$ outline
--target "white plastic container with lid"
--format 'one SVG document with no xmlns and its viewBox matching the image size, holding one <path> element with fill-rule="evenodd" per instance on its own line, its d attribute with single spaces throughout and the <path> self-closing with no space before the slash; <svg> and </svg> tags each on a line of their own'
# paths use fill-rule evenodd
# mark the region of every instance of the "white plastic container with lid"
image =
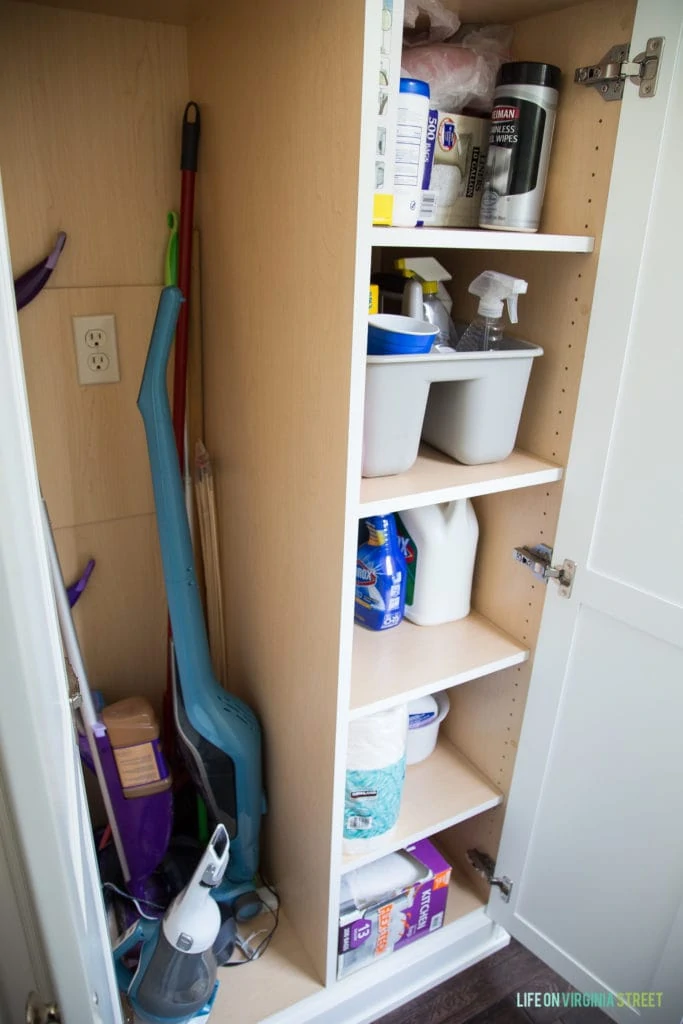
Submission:
<svg viewBox="0 0 683 1024">
<path fill-rule="evenodd" d="M 397 119 L 392 226 L 414 227 L 417 223 L 421 204 L 421 189 L 427 140 L 430 89 L 427 83 L 414 79 L 400 78 L 399 106 Z"/>
<path fill-rule="evenodd" d="M 406 591 L 405 617 L 421 626 L 436 625 L 463 618 L 469 614 L 473 573 L 479 532 L 477 519 L 470 499 L 461 500 L 404 511 L 396 516 L 399 539 L 407 563 L 408 577 Z"/>
<path fill-rule="evenodd" d="M 409 725 L 406 758 L 407 765 L 413 765 L 425 760 L 432 754 L 436 746 L 440 725 L 450 711 L 450 702 L 447 692 L 441 692 L 432 696 L 430 695 L 412 701 L 408 703 Z"/>
</svg>

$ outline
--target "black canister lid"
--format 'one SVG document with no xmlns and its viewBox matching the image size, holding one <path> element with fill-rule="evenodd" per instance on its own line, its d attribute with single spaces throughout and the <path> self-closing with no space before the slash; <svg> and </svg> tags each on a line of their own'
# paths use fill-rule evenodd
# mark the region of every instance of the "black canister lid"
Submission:
<svg viewBox="0 0 683 1024">
<path fill-rule="evenodd" d="M 497 85 L 529 85 L 544 86 L 559 89 L 561 70 L 556 66 L 540 62 L 521 61 L 502 64 L 497 79 Z"/>
</svg>

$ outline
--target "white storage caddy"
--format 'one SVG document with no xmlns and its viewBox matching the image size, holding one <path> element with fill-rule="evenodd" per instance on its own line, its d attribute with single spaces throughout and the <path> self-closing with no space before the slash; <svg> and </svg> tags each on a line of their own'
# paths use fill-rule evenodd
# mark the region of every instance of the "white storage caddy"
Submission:
<svg viewBox="0 0 683 1024">
<path fill-rule="evenodd" d="M 367 357 L 362 476 L 369 477 L 392 475 L 407 471 L 416 460 L 421 436 L 427 442 L 463 464 L 476 465 L 506 459 L 514 447 L 533 359 L 543 354 L 543 348 L 517 339 L 507 338 L 503 349 L 489 352 Z"/>
</svg>

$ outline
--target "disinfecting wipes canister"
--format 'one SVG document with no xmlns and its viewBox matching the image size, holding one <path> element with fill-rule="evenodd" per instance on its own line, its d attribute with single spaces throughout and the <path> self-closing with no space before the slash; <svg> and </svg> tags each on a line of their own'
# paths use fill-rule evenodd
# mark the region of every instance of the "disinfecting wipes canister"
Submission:
<svg viewBox="0 0 683 1024">
<path fill-rule="evenodd" d="M 428 83 L 415 79 L 401 78 L 396 133 L 396 144 L 392 225 L 414 227 L 419 219 L 427 140 L 430 89 Z"/>
<path fill-rule="evenodd" d="M 499 72 L 492 110 L 488 152 L 479 220 L 480 227 L 503 230 L 533 232 L 538 230 L 547 174 L 557 105 L 560 69 L 550 64 L 531 62 L 504 63 Z"/>
</svg>

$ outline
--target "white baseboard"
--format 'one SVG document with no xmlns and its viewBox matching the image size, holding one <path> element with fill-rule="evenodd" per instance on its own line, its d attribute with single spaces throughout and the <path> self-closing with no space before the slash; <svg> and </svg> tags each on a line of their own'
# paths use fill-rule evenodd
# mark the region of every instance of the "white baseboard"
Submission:
<svg viewBox="0 0 683 1024">
<path fill-rule="evenodd" d="M 471 914 L 438 933 L 410 946 L 284 1010 L 266 1018 L 264 1024 L 372 1024 L 385 1014 L 469 967 L 507 945 L 510 940 L 508 933 L 488 918 L 483 909 Z"/>
</svg>

